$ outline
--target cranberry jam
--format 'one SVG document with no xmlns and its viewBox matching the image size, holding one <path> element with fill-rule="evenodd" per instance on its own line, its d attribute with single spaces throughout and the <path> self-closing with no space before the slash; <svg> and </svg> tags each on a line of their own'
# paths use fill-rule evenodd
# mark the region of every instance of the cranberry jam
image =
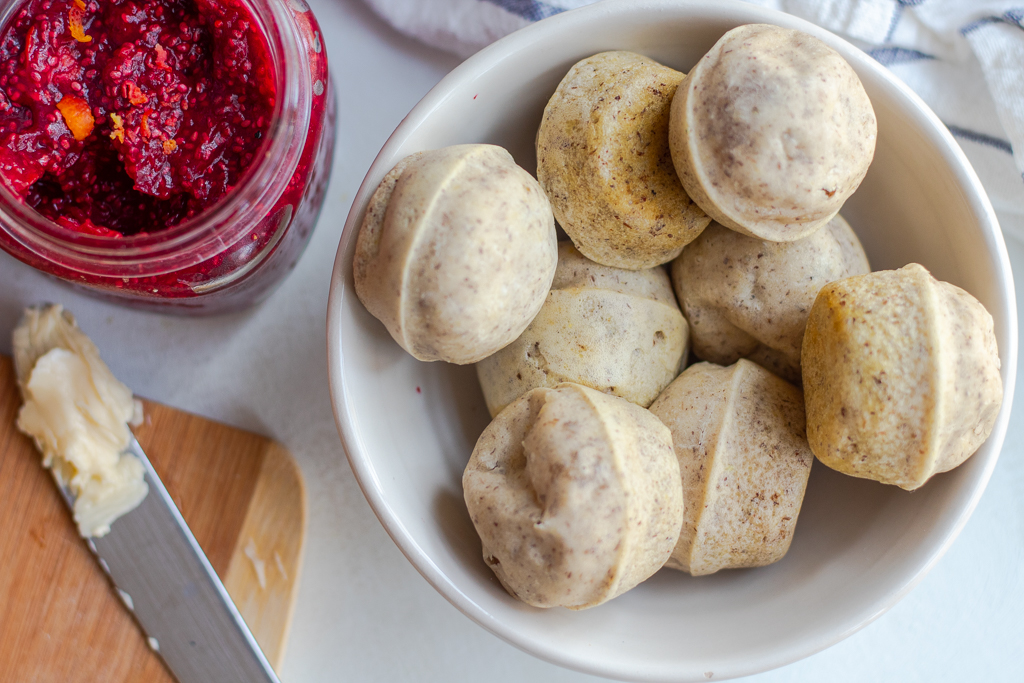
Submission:
<svg viewBox="0 0 1024 683">
<path fill-rule="evenodd" d="M 211 312 L 241 308 L 263 296 L 296 261 L 309 236 L 323 197 L 333 144 L 333 102 L 319 27 L 302 0 L 26 0 L 7 13 L 0 40 L 0 195 L 8 199 L 0 209 L 0 248 L 46 272 L 139 306 Z"/>
<path fill-rule="evenodd" d="M 29 0 L 0 39 L 0 171 L 13 191 L 46 217 L 70 228 L 113 236 L 169 227 L 196 215 L 231 189 L 258 153 L 273 113 L 275 93 L 265 38 L 254 30 L 252 14 L 235 0 L 148 0 Z"/>
</svg>

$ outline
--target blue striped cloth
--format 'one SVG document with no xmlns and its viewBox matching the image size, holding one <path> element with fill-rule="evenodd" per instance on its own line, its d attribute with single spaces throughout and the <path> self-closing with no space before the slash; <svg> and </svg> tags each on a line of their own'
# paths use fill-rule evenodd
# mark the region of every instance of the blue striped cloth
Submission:
<svg viewBox="0 0 1024 683">
<path fill-rule="evenodd" d="M 853 42 L 907 83 L 932 107 L 961 145 L 985 185 L 1006 234 L 1024 240 L 1024 0 L 749 0 L 754 4 L 774 8 L 811 21 Z M 366 0 L 379 14 L 399 30 L 433 46 L 466 56 L 520 27 L 596 0 Z"/>
</svg>

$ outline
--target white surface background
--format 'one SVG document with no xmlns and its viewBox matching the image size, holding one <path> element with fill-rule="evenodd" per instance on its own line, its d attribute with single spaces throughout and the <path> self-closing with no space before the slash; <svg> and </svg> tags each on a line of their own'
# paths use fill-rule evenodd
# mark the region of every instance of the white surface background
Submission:
<svg viewBox="0 0 1024 683">
<path fill-rule="evenodd" d="M 0 252 L 0 350 L 10 354 L 10 334 L 24 306 L 44 301 L 64 302 L 95 341 L 115 373 L 139 395 L 276 438 L 287 446 L 301 466 L 309 496 L 309 523 L 304 567 L 290 643 L 281 676 L 286 683 L 342 681 L 572 681 L 601 680 L 556 667 L 522 653 L 477 626 L 437 594 L 406 561 L 374 517 L 350 471 L 333 421 L 326 378 L 325 313 L 332 265 L 343 222 L 366 169 L 404 115 L 458 60 L 400 36 L 357 0 L 309 0 L 323 28 L 339 102 L 337 149 L 330 191 L 320 222 L 298 267 L 267 302 L 246 313 L 214 318 L 190 319 L 134 312 L 82 296 Z M 949 552 L 910 595 L 871 625 L 828 650 L 784 668 L 745 679 L 759 683 L 790 681 L 876 682 L 1021 681 L 1024 646 L 1024 408 L 1017 401 L 1000 462 L 976 511 Z M 1011 239 L 1007 245 L 1019 281 L 1024 275 L 1024 245 Z M 1018 280 L 1017 299 L 1024 300 L 1024 289 Z"/>
</svg>

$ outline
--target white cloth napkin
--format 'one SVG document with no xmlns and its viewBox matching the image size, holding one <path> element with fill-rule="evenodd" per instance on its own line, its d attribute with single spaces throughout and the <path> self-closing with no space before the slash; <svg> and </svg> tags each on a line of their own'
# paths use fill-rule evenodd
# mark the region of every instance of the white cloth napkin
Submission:
<svg viewBox="0 0 1024 683">
<path fill-rule="evenodd" d="M 1024 0 L 748 0 L 755 4 L 771 7 L 811 21 L 853 42 L 907 83 L 932 107 L 960 144 L 985 186 L 1005 233 L 1024 241 Z M 465 57 L 514 30 L 552 15 L 596 0 L 365 0 L 379 14 L 399 30 L 430 45 Z"/>
</svg>

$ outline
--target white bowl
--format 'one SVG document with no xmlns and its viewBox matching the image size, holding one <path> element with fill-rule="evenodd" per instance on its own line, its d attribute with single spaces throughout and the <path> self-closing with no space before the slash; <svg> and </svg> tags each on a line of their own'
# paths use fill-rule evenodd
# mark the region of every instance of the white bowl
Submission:
<svg viewBox="0 0 1024 683">
<path fill-rule="evenodd" d="M 509 36 L 470 58 L 445 78 L 411 111 L 379 153 L 356 197 L 343 232 L 332 282 L 328 316 L 329 379 L 336 418 L 352 467 L 372 508 L 403 553 L 441 594 L 486 629 L 529 653 L 566 667 L 613 678 L 660 681 L 718 680 L 755 673 L 792 662 L 836 643 L 881 615 L 919 582 L 954 540 L 976 505 L 993 470 L 1006 431 L 1016 373 L 1017 321 L 1010 267 L 995 215 L 975 174 L 948 131 L 918 97 L 864 53 L 831 34 L 797 18 L 738 2 L 647 1 L 605 2 L 555 16 Z M 978 297 L 994 316 L 1006 396 L 992 436 L 967 463 L 913 493 L 841 475 L 819 464 L 814 467 L 792 547 L 783 561 L 764 569 L 727 571 L 697 579 L 666 569 L 632 591 L 600 607 L 579 612 L 530 608 L 507 595 L 483 561 L 479 542 L 462 501 L 461 474 L 488 416 L 473 368 L 414 361 L 358 303 L 352 283 L 351 262 L 355 240 L 369 197 L 387 171 L 409 153 L 461 143 L 487 142 L 505 146 L 527 170 L 535 170 L 534 138 L 544 105 L 570 66 L 585 56 L 611 49 L 635 50 L 679 70 L 687 70 L 728 30 L 740 24 L 764 22 L 803 30 L 830 44 L 853 65 L 873 103 L 878 121 L 878 148 L 867 178 L 842 211 L 859 234 L 876 271 L 918 262 Z"/>
</svg>

